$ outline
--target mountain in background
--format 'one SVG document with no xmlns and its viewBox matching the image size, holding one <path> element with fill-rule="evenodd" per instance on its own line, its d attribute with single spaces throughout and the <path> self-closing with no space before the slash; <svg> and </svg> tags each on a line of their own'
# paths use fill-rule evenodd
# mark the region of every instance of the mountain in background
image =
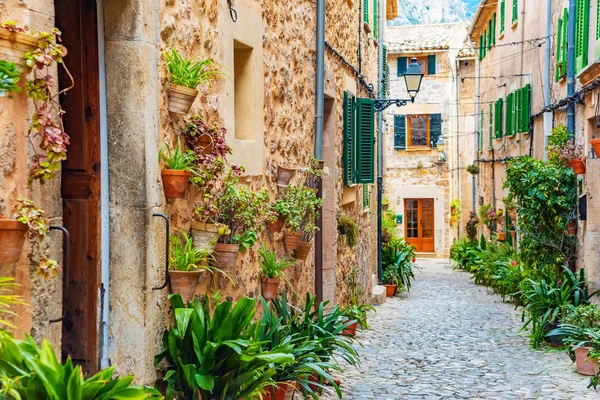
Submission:
<svg viewBox="0 0 600 400">
<path fill-rule="evenodd" d="M 397 0 L 399 13 L 398 17 L 393 20 L 388 22 L 389 25 L 430 24 L 455 22 L 464 21 L 470 21 L 473 17 L 481 0 Z"/>
</svg>

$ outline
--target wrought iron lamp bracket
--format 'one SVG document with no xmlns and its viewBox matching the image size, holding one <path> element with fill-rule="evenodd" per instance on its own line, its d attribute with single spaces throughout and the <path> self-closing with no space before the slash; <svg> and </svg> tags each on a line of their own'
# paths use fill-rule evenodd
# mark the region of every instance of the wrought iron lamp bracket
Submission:
<svg viewBox="0 0 600 400">
<path fill-rule="evenodd" d="M 406 105 L 410 102 L 414 102 L 414 100 L 412 99 L 404 100 L 406 99 L 375 99 L 374 102 L 374 107 L 376 112 L 380 112 L 383 111 L 391 106 L 396 105 L 397 107 L 401 107 Z"/>
</svg>

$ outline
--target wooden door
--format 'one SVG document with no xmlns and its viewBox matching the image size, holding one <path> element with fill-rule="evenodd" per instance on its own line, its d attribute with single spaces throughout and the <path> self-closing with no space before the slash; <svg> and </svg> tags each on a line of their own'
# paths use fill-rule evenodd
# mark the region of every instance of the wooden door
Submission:
<svg viewBox="0 0 600 400">
<path fill-rule="evenodd" d="M 405 228 L 405 237 L 407 242 L 416 247 L 417 252 L 434 252 L 434 199 L 405 199 L 405 213 L 406 217 Z"/>
<path fill-rule="evenodd" d="M 63 282 L 70 295 L 63 302 L 68 314 L 63 322 L 62 349 L 63 358 L 70 355 L 77 364 L 82 365 L 84 372 L 96 373 L 99 366 L 99 333 L 98 302 L 100 265 L 100 179 L 99 76 L 96 0 L 55 0 L 56 25 L 62 32 L 63 43 L 69 51 L 65 61 L 75 82 L 75 87 L 59 100 L 66 113 L 64 117 L 65 130 L 71 138 L 68 148 L 68 158 L 63 163 L 61 192 L 63 201 L 63 223 L 71 235 L 68 278 Z M 68 75 L 59 67 L 59 86 L 63 88 L 71 83 Z"/>
</svg>

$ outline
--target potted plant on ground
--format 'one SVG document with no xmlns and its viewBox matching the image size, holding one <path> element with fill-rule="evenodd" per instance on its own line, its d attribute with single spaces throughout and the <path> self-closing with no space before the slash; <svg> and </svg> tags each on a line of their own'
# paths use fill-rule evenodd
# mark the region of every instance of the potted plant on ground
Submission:
<svg viewBox="0 0 600 400">
<path fill-rule="evenodd" d="M 507 212 L 512 222 L 516 221 L 516 205 L 513 198 L 509 196 L 507 196 L 502 199 L 502 201 Z"/>
<path fill-rule="evenodd" d="M 350 336 L 355 336 L 358 323 L 364 329 L 369 329 L 367 321 L 367 312 L 371 311 L 375 312 L 375 308 L 369 304 L 363 303 L 361 297 L 363 290 L 362 285 L 357 281 L 358 269 L 354 268 L 348 277 L 347 282 L 350 293 L 349 296 L 349 302 L 347 307 L 342 307 L 341 310 L 342 314 L 347 318 L 347 323 L 351 323 L 342 332 L 342 334 Z"/>
<path fill-rule="evenodd" d="M 394 296 L 397 290 L 402 288 L 410 292 L 411 283 L 415 278 L 414 271 L 419 268 L 415 263 L 415 247 L 410 245 L 400 238 L 395 238 L 384 247 L 382 255 L 382 264 L 383 268 L 382 281 L 386 289 L 386 293 L 389 297 Z"/>
<path fill-rule="evenodd" d="M 223 273 L 219 269 L 210 266 L 211 257 L 209 251 L 195 247 L 192 238 L 183 230 L 180 234 L 172 235 L 171 239 L 169 263 L 169 279 L 172 293 L 179 293 L 187 301 L 193 300 L 199 282 L 204 273 L 216 271 Z"/>
<path fill-rule="evenodd" d="M 190 178 L 194 169 L 196 158 L 195 154 L 192 150 L 182 151 L 180 139 L 178 136 L 177 141 L 177 146 L 174 150 L 167 144 L 160 147 L 159 154 L 159 160 L 163 160 L 166 164 L 166 168 L 161 171 L 165 196 L 168 199 L 178 199 L 184 197 L 190 182 Z"/>
<path fill-rule="evenodd" d="M 586 174 L 586 159 L 584 155 L 583 147 L 580 145 L 576 145 L 574 139 L 570 139 L 559 151 L 558 153 L 561 158 L 568 161 L 576 175 Z"/>
<path fill-rule="evenodd" d="M 193 58 L 185 59 L 174 48 L 169 51 L 165 53 L 165 57 L 169 71 L 171 75 L 171 83 L 169 87 L 169 111 L 181 114 L 187 114 L 198 93 L 197 89 L 198 85 L 208 83 L 223 73 L 217 69 L 217 64 L 211 59 L 200 60 Z"/>
<path fill-rule="evenodd" d="M 262 296 L 267 300 L 273 299 L 276 295 L 281 279 L 286 279 L 284 270 L 294 265 L 295 264 L 294 260 L 287 258 L 278 258 L 276 251 L 267 249 L 266 244 L 264 244 L 258 252 L 262 260 L 259 260 L 260 270 L 261 288 Z"/>
</svg>

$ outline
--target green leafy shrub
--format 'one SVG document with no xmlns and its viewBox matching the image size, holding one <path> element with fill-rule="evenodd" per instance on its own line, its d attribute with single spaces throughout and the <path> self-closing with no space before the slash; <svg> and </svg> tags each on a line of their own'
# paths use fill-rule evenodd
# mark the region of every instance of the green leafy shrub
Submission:
<svg viewBox="0 0 600 400">
<path fill-rule="evenodd" d="M 20 79 L 20 72 L 16 67 L 15 63 L 4 60 L 0 60 L 0 96 L 4 96 L 8 93 L 20 92 L 21 88 L 17 84 Z"/>
<path fill-rule="evenodd" d="M 347 245 L 352 248 L 356 246 L 359 232 L 359 228 L 357 223 L 355 220 L 344 214 L 340 214 L 337 219 L 337 226 L 339 234 L 345 237 Z"/>
<path fill-rule="evenodd" d="M 410 291 L 411 283 L 415 278 L 414 273 L 419 267 L 414 263 L 416 259 L 415 252 L 415 247 L 409 244 L 403 239 L 396 238 L 384 246 L 382 254 L 382 265 L 383 269 L 382 278 L 383 283 L 388 284 L 396 284 L 399 289 Z"/>
<path fill-rule="evenodd" d="M 284 218 L 288 229 L 295 232 L 303 232 L 302 240 L 306 242 L 310 241 L 317 229 L 315 222 L 319 215 L 319 210 L 322 203 L 322 199 L 318 198 L 314 189 L 309 187 L 301 186 L 289 185 L 281 197 L 275 202 L 275 211 Z"/>
<path fill-rule="evenodd" d="M 278 258 L 276 250 L 268 250 L 265 243 L 258 252 L 261 259 L 259 260 L 260 270 L 260 276 L 264 278 L 285 278 L 284 270 L 294 265 L 295 265 L 295 260 L 286 257 L 284 258 Z"/>
<path fill-rule="evenodd" d="M 355 320 L 365 329 L 369 329 L 367 318 L 368 311 L 375 311 L 375 308 L 369 304 L 362 303 L 362 298 L 363 288 L 362 284 L 358 282 L 357 278 L 358 274 L 358 269 L 354 268 L 347 278 L 347 282 L 350 293 L 348 306 L 342 308 L 342 313 L 350 320 Z"/>
</svg>

